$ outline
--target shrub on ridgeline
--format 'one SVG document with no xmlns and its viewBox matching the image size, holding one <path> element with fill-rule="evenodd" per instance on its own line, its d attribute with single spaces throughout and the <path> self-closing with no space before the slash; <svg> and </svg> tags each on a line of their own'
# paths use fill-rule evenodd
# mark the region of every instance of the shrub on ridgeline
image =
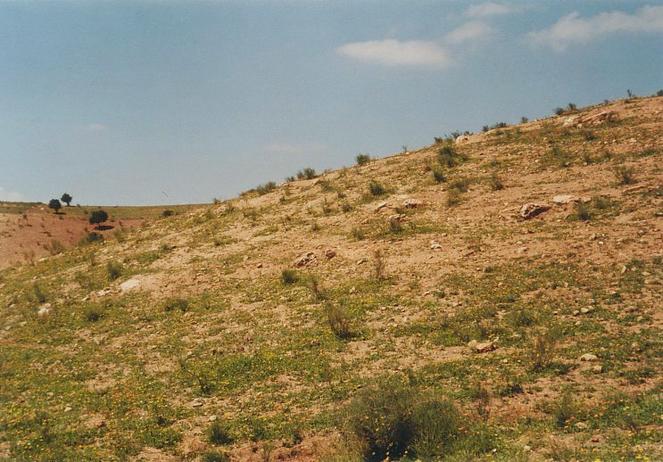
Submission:
<svg viewBox="0 0 663 462">
<path fill-rule="evenodd" d="M 60 201 L 57 199 L 51 199 L 48 204 L 48 208 L 52 209 L 56 214 L 58 213 L 62 206 Z"/>
<path fill-rule="evenodd" d="M 313 179 L 317 177 L 317 173 L 316 172 L 313 168 L 308 167 L 299 171 L 296 175 L 297 179 L 302 180 L 308 180 Z"/>
<path fill-rule="evenodd" d="M 61 199 L 60 200 L 68 206 L 66 207 L 69 207 L 73 199 L 71 195 L 65 192 L 61 197 Z"/>
<path fill-rule="evenodd" d="M 357 165 L 361 166 L 366 164 L 370 162 L 371 158 L 370 155 L 361 153 L 356 156 L 356 161 Z"/>
</svg>

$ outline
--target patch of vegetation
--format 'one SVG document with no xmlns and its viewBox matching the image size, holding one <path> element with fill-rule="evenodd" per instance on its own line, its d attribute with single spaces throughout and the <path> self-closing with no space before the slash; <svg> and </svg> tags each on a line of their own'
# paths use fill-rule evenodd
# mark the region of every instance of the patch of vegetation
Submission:
<svg viewBox="0 0 663 462">
<path fill-rule="evenodd" d="M 370 155 L 361 153 L 356 156 L 356 161 L 357 165 L 361 166 L 367 164 L 371 161 L 371 159 Z"/>
<path fill-rule="evenodd" d="M 291 269 L 283 269 L 281 273 L 281 280 L 283 284 L 288 285 L 298 282 L 299 278 L 298 274 L 295 270 Z"/>
<path fill-rule="evenodd" d="M 377 197 L 384 195 L 387 193 L 387 189 L 380 183 L 372 179 L 369 183 L 368 188 L 369 192 L 372 196 Z"/>
<path fill-rule="evenodd" d="M 122 274 L 124 270 L 123 266 L 120 262 L 114 261 L 109 261 L 106 266 L 107 277 L 111 281 L 118 279 Z"/>
<path fill-rule="evenodd" d="M 636 181 L 634 174 L 634 169 L 629 167 L 623 166 L 618 166 L 614 168 L 613 172 L 617 180 L 619 185 L 627 185 L 634 184 Z"/>
<path fill-rule="evenodd" d="M 177 310 L 181 311 L 183 313 L 187 311 L 189 307 L 189 302 L 187 299 L 179 297 L 171 297 L 166 300 L 163 305 L 164 311 L 169 312 Z"/>
</svg>

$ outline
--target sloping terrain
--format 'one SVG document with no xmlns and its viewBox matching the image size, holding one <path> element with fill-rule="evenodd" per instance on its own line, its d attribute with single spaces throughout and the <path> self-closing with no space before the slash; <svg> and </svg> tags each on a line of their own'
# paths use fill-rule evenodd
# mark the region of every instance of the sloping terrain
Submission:
<svg viewBox="0 0 663 462">
<path fill-rule="evenodd" d="M 0 275 L 0 460 L 223 460 L 359 460 L 357 448 L 345 433 L 351 399 L 387 376 L 395 376 L 420 390 L 449 398 L 463 417 L 459 438 L 445 453 L 449 460 L 659 460 L 663 459 L 661 380 L 663 297 L 663 97 L 620 101 L 553 118 L 501 128 L 328 173 L 312 179 L 291 182 L 177 216 L 151 221 L 119 239 L 85 245 L 32 264 L 1 271 Z"/>
</svg>

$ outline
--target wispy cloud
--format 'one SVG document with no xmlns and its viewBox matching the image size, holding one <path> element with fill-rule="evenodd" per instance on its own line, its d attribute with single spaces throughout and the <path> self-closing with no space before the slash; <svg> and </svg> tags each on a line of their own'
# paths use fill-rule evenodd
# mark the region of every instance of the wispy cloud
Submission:
<svg viewBox="0 0 663 462">
<path fill-rule="evenodd" d="M 394 39 L 348 43 L 336 49 L 338 54 L 358 61 L 393 66 L 430 67 L 445 67 L 451 63 L 451 59 L 447 51 L 439 44 L 433 41 L 401 41 Z"/>
<path fill-rule="evenodd" d="M 4 201 L 15 202 L 23 201 L 25 200 L 22 194 L 21 194 L 17 192 L 7 190 L 1 186 L 0 187 L 0 201 Z"/>
<path fill-rule="evenodd" d="M 514 11 L 514 8 L 512 6 L 504 4 L 492 2 L 486 2 L 479 4 L 473 5 L 467 8 L 465 12 L 466 16 L 474 18 L 481 18 L 491 16 L 502 15 L 510 13 Z"/>
<path fill-rule="evenodd" d="M 84 126 L 87 131 L 98 132 L 106 131 L 110 128 L 106 125 L 101 123 L 99 123 L 93 122 L 95 123 L 90 123 Z"/>
<path fill-rule="evenodd" d="M 588 18 L 581 18 L 578 12 L 574 12 L 561 18 L 554 24 L 548 28 L 539 31 L 535 31 L 528 34 L 529 39 L 535 44 L 549 47 L 557 51 L 563 51 L 573 44 L 583 44 L 617 33 L 663 33 L 663 6 L 644 6 L 632 14 L 619 11 L 604 12 Z"/>
<path fill-rule="evenodd" d="M 482 39 L 488 36 L 492 33 L 492 28 L 483 22 L 479 21 L 470 21 L 458 27 L 447 34 L 444 38 L 450 43 L 455 44 Z"/>
</svg>

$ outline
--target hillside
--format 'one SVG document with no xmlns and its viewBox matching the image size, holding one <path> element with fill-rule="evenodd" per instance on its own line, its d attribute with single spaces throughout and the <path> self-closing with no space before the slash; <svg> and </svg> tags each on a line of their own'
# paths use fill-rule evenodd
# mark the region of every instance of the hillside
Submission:
<svg viewBox="0 0 663 462">
<path fill-rule="evenodd" d="M 327 173 L 312 179 L 294 181 L 171 217 L 153 219 L 128 232 L 0 273 L 0 460 L 224 460 L 361 460 L 361 445 L 347 428 L 363 410 L 356 397 L 394 396 L 394 407 L 412 395 L 377 389 L 391 385 L 450 400 L 460 416 L 454 435 L 439 452 L 448 460 L 663 460 L 663 406 L 661 382 L 663 309 L 663 97 L 613 102 L 557 117 L 500 128 Z M 375 426 L 388 425 L 390 409 Z"/>
</svg>

